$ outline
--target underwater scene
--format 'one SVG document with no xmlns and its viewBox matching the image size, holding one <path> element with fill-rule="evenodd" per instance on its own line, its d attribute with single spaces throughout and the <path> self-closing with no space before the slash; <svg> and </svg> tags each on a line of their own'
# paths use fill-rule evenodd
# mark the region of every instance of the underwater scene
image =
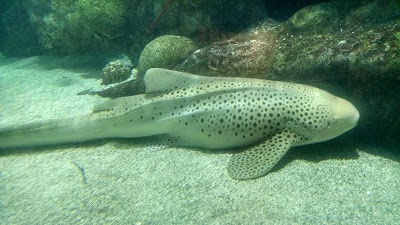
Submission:
<svg viewBox="0 0 400 225">
<path fill-rule="evenodd" d="M 400 0 L 281 0 L 178 0 L 11 0 L 0 2 L 0 224 L 256 224 L 400 224 Z"/>
</svg>

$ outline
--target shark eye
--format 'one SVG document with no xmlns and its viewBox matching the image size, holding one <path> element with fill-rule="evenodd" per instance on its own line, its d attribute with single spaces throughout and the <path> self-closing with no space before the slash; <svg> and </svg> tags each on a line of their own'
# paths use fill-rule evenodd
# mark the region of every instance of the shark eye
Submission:
<svg viewBox="0 0 400 225">
<path fill-rule="evenodd" d="M 327 124 L 328 128 L 331 128 L 331 123 L 329 121 Z"/>
</svg>

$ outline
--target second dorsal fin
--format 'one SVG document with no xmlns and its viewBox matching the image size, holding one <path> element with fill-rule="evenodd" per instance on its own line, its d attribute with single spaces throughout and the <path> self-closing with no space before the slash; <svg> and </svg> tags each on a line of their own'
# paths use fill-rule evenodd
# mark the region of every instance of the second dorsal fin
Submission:
<svg viewBox="0 0 400 225">
<path fill-rule="evenodd" d="M 187 88 L 196 85 L 210 83 L 215 81 L 215 77 L 210 77 L 200 76 L 188 73 L 158 68 L 150 68 L 146 73 L 144 77 L 144 81 L 146 88 L 146 93 L 162 92 L 169 91 L 176 89 Z"/>
</svg>

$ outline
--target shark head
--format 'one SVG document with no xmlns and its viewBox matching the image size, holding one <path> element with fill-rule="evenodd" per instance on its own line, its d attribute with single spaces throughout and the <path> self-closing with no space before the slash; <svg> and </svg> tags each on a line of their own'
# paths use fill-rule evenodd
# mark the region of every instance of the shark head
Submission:
<svg viewBox="0 0 400 225">
<path fill-rule="evenodd" d="M 318 140 L 323 141 L 331 139 L 336 137 L 346 132 L 356 126 L 360 116 L 358 110 L 348 101 L 339 97 L 335 97 L 332 103 L 331 109 L 332 111 L 332 120 L 328 121 L 328 125 L 319 131 L 318 135 L 316 137 Z"/>
<path fill-rule="evenodd" d="M 339 97 L 334 96 L 327 93 L 328 94 L 327 98 L 330 98 L 329 103 L 326 108 L 327 111 L 329 111 L 328 116 L 323 120 L 324 122 L 318 126 L 309 140 L 302 144 L 316 143 L 321 142 L 332 139 L 348 131 L 356 126 L 359 119 L 360 115 L 357 109 L 348 101 Z"/>
</svg>

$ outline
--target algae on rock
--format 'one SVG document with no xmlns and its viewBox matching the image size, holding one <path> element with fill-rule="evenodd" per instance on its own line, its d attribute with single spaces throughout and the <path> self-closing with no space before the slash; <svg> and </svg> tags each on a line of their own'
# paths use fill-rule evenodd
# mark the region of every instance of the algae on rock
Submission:
<svg viewBox="0 0 400 225">
<path fill-rule="evenodd" d="M 129 77 L 131 73 L 131 69 L 123 64 L 123 62 L 119 60 L 117 60 L 107 64 L 103 70 L 103 80 L 102 84 L 108 85 L 109 84 L 121 82 L 125 80 Z"/>
<path fill-rule="evenodd" d="M 320 3 L 322 4 L 312 5 L 304 8 L 298 11 L 289 19 L 288 24 L 288 28 L 293 31 L 305 32 L 309 33 L 312 32 L 316 33 L 329 32 L 337 30 L 340 25 L 340 17 L 339 10 L 331 4 L 327 3 Z"/>
<path fill-rule="evenodd" d="M 188 57 L 192 53 L 197 49 L 196 45 L 188 38 L 180 36 L 165 35 L 155 39 L 146 45 L 139 59 L 138 66 L 138 78 L 143 77 L 145 72 L 150 68 L 156 67 L 159 68 L 171 69 Z"/>
<path fill-rule="evenodd" d="M 76 4 L 77 4 L 77 9 L 83 20 L 83 21 L 88 28 L 93 31 L 108 38 L 112 38 L 123 34 L 126 23 L 126 16 L 127 6 L 125 0 L 115 0 L 111 1 L 105 0 L 78 0 Z"/>
</svg>

